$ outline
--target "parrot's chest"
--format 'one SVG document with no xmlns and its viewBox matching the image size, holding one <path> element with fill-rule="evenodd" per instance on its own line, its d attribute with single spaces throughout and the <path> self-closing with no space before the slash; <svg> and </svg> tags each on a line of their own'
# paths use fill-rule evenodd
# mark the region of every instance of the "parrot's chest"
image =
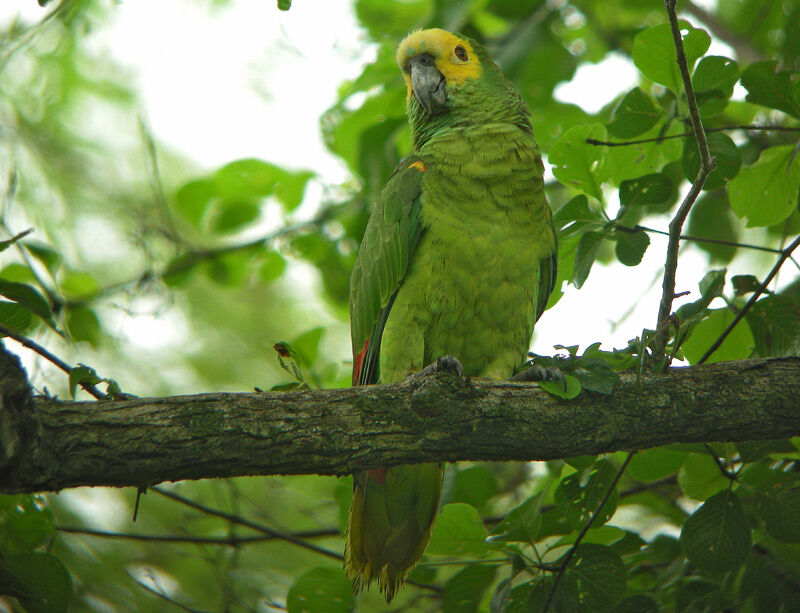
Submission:
<svg viewBox="0 0 800 613">
<path fill-rule="evenodd" d="M 386 380 L 396 380 L 446 354 L 454 355 L 462 364 L 466 375 L 502 378 L 510 377 L 524 363 L 536 319 L 540 262 L 552 252 L 553 239 L 549 208 L 544 197 L 541 161 L 525 134 L 505 124 L 492 127 L 494 140 L 483 138 L 480 142 L 463 133 L 454 133 L 434 144 L 440 149 L 431 151 L 423 180 L 421 220 L 424 229 L 387 323 L 380 365 Z"/>
</svg>

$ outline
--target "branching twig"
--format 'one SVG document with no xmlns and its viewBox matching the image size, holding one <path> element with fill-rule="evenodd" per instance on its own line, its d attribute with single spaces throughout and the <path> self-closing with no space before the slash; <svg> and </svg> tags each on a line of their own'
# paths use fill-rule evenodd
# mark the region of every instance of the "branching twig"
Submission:
<svg viewBox="0 0 800 613">
<path fill-rule="evenodd" d="M 753 306 L 757 300 L 764 292 L 785 261 L 790 258 L 792 253 L 800 244 L 800 235 L 795 240 L 782 251 L 780 257 L 758 289 L 754 292 L 748 301 L 744 306 L 737 314 L 734 319 L 714 343 L 699 360 L 698 364 L 704 363 L 722 344 L 728 335 Z"/>
<path fill-rule="evenodd" d="M 163 496 L 209 515 L 219 517 L 233 523 L 247 527 L 272 537 L 280 539 L 323 556 L 342 561 L 344 557 L 340 554 L 307 542 L 290 534 L 279 531 L 236 515 L 208 507 L 170 491 L 158 487 L 154 487 L 150 489 Z"/>
<path fill-rule="evenodd" d="M 678 251 L 682 227 L 708 176 L 715 168 L 715 159 L 711 157 L 693 89 L 684 50 L 676 12 L 676 0 L 665 0 L 665 5 L 672 31 L 678 65 L 681 74 L 693 129 L 700 155 L 701 165 L 697 176 L 669 227 L 669 238 L 662 287 L 662 295 L 658 314 L 655 339 L 653 349 L 653 356 L 657 362 L 663 358 L 668 337 L 670 316 L 675 290 L 675 276 L 677 267 Z"/>
<path fill-rule="evenodd" d="M 575 541 L 566 554 L 563 561 L 558 567 L 554 582 L 544 606 L 543 613 L 546 613 L 557 589 L 557 587 L 567 568 L 578 547 L 595 520 L 600 513 L 613 492 L 631 460 L 636 452 L 629 452 L 625 460 L 613 480 L 603 498 L 591 516 L 578 535 Z"/>
<path fill-rule="evenodd" d="M 164 489 L 153 487 L 151 490 L 191 508 L 195 509 L 207 514 L 225 519 L 230 522 L 247 527 L 275 538 L 288 542 L 305 549 L 343 562 L 343 556 L 337 553 L 307 542 L 293 535 L 276 530 L 241 517 L 211 508 Z M 436 592 L 442 591 L 439 587 L 409 580 L 405 580 L 407 584 Z"/>
<path fill-rule="evenodd" d="M 46 359 L 63 371 L 68 374 L 73 370 L 71 366 L 40 345 L 24 336 L 21 335 L 3 325 L 0 325 L 0 334 L 11 338 L 22 345 L 38 354 Z M 87 383 L 80 383 L 82 388 L 95 398 L 99 400 L 106 399 L 108 396 L 91 384 Z"/>
<path fill-rule="evenodd" d="M 680 134 L 668 135 L 657 137 L 625 141 L 602 141 L 590 138 L 585 139 L 586 144 L 611 147 L 628 146 L 656 142 L 660 142 L 668 140 L 693 136 L 694 132 L 685 132 Z M 771 131 L 800 132 L 800 127 L 784 126 L 778 126 L 737 125 L 733 126 L 728 126 L 708 128 L 704 129 L 706 133 L 733 130 L 756 131 Z"/>
</svg>

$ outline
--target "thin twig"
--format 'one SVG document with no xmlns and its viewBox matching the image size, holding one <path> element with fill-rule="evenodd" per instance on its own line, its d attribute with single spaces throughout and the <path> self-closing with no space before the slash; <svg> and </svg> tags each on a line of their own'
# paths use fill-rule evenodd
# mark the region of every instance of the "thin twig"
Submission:
<svg viewBox="0 0 800 613">
<path fill-rule="evenodd" d="M 575 541 L 566 554 L 563 561 L 558 567 L 554 582 L 544 606 L 543 613 L 546 613 L 557 589 L 557 587 L 578 547 L 595 520 L 599 515 L 608 500 L 615 489 L 618 483 L 636 452 L 633 451 L 629 453 L 613 480 L 603 498 L 577 537 Z"/>
<path fill-rule="evenodd" d="M 344 556 L 335 552 L 304 541 L 290 534 L 279 531 L 236 515 L 208 507 L 170 491 L 154 487 L 150 490 L 184 505 L 210 515 L 222 518 L 230 522 L 241 525 L 290 543 L 318 554 L 331 558 L 342 561 Z"/>
<path fill-rule="evenodd" d="M 715 244 L 755 250 L 777 254 L 782 254 L 783 250 L 778 248 L 774 248 L 751 244 L 732 241 L 681 234 L 679 239 L 695 242 Z M 669 232 L 644 226 L 638 224 L 632 227 L 628 227 L 615 224 L 614 229 L 624 232 L 633 233 L 640 231 L 667 236 L 669 236 Z M 790 255 L 788 259 L 800 270 L 800 265 L 795 258 Z"/>
<path fill-rule="evenodd" d="M 43 357 L 63 371 L 68 374 L 72 371 L 71 366 L 37 343 L 23 336 L 3 325 L 0 325 L 0 334 L 8 337 L 12 339 Z M 80 383 L 81 387 L 87 392 L 95 398 L 99 400 L 106 399 L 108 396 L 91 384 L 87 383 Z"/>
<path fill-rule="evenodd" d="M 715 167 L 715 159 L 711 157 L 693 89 L 684 50 L 676 12 L 676 0 L 665 0 L 665 7 L 668 15 L 676 51 L 677 61 L 682 78 L 694 134 L 697 142 L 701 163 L 697 176 L 669 226 L 669 236 L 662 287 L 662 295 L 658 313 L 655 340 L 653 348 L 653 356 L 657 362 L 664 357 L 666 344 L 669 334 L 669 325 L 671 310 L 675 292 L 675 277 L 677 268 L 678 252 L 682 227 L 708 176 Z"/>
<path fill-rule="evenodd" d="M 152 594 L 189 613 L 210 613 L 210 612 L 198 609 L 195 609 L 174 600 L 165 594 L 149 586 L 133 576 L 129 574 L 134 582 Z"/>
<path fill-rule="evenodd" d="M 337 553 L 304 541 L 296 536 L 276 530 L 241 517 L 211 508 L 174 493 L 157 487 L 152 487 L 151 490 L 184 505 L 210 515 L 225 519 L 230 522 L 244 526 L 278 539 L 288 542 L 305 549 L 343 562 L 343 556 Z M 404 583 L 439 593 L 441 589 L 440 587 L 409 580 Z"/>
<path fill-rule="evenodd" d="M 602 141 L 590 138 L 585 139 L 586 144 L 611 147 L 628 146 L 656 142 L 660 142 L 668 140 L 693 136 L 694 132 L 683 132 L 685 133 L 671 135 L 626 141 Z M 800 127 L 780 126 L 734 125 L 736 126 L 729 126 L 709 128 L 704 129 L 706 133 L 733 130 L 758 131 L 773 131 L 800 132 Z"/>
<path fill-rule="evenodd" d="M 792 253 L 800 244 L 800 235 L 793 242 L 782 251 L 780 256 L 770 272 L 760 286 L 752 295 L 748 301 L 744 306 L 737 314 L 729 326 L 723 331 L 719 337 L 700 359 L 697 363 L 702 364 L 718 349 L 730 333 L 735 327 L 754 305 L 758 298 L 762 295 L 785 261 L 790 258 Z"/>
<path fill-rule="evenodd" d="M 148 542 L 183 543 L 239 547 L 239 546 L 276 540 L 276 536 L 266 534 L 259 536 L 209 537 L 204 537 L 188 535 L 168 535 L 138 534 L 106 531 L 74 526 L 55 526 L 57 531 L 65 533 L 86 535 L 100 538 L 130 540 Z M 673 485 L 677 482 L 674 474 L 656 481 L 634 485 L 618 494 L 620 499 L 655 489 L 665 485 Z M 291 533 L 293 537 L 300 539 L 330 538 L 339 536 L 340 530 L 334 526 L 315 530 L 300 531 Z M 482 518 L 483 523 L 489 526 L 496 525 L 504 519 L 506 515 L 496 515 Z M 554 509 L 557 505 L 544 505 L 540 512 L 545 513 Z"/>
</svg>

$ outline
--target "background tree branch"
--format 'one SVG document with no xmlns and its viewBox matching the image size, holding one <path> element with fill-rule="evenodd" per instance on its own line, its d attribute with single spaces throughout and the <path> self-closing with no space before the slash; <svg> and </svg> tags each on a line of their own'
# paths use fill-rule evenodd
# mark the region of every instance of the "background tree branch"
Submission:
<svg viewBox="0 0 800 613">
<path fill-rule="evenodd" d="M 398 384 L 315 391 L 262 393 L 222 393 L 93 402 L 69 402 L 47 397 L 31 398 L 19 392 L 19 367 L 8 353 L 0 381 L 17 382 L 3 393 L 0 439 L 2 443 L 0 490 L 7 493 L 52 490 L 84 485 L 145 486 L 165 481 L 261 474 L 344 474 L 369 467 L 436 461 L 477 460 L 543 460 L 684 442 L 763 440 L 800 435 L 800 358 L 772 358 L 672 369 L 664 374 L 636 376 L 625 372 L 612 395 L 585 392 L 572 401 L 563 401 L 530 384 L 482 380 L 464 381 L 447 374 L 410 379 Z"/>
</svg>

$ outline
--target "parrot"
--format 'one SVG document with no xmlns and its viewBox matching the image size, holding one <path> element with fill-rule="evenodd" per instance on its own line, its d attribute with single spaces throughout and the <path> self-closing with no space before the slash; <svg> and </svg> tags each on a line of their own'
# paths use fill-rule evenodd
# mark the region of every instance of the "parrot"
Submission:
<svg viewBox="0 0 800 613">
<path fill-rule="evenodd" d="M 544 189 L 542 159 L 534 136 L 529 109 L 518 91 L 475 39 L 440 29 L 426 29 L 409 33 L 398 46 L 396 58 L 407 87 L 406 109 L 412 142 L 412 155 L 399 163 L 373 205 L 350 278 L 350 313 L 354 386 L 397 382 L 449 358 L 464 376 L 508 379 L 523 370 L 535 323 L 542 314 L 555 284 L 557 269 L 557 238 Z M 427 547 L 440 501 L 443 467 L 436 462 L 370 469 L 355 474 L 344 556 L 345 571 L 356 593 L 375 580 L 389 603 Z"/>
</svg>

